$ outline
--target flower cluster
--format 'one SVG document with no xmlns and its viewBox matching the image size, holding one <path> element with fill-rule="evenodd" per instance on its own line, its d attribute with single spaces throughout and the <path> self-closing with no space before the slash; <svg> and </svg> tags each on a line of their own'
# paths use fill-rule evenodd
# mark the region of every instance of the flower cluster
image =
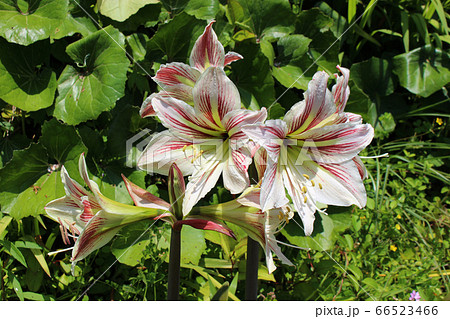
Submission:
<svg viewBox="0 0 450 319">
<path fill-rule="evenodd" d="M 292 264 L 282 253 L 274 236 L 294 214 L 290 203 L 303 221 L 305 235 L 313 233 L 314 217 L 318 203 L 343 206 L 356 205 L 362 207 L 367 203 L 363 181 L 367 173 L 358 155 L 373 139 L 373 127 L 363 123 L 360 116 L 343 111 L 350 93 L 348 86 L 349 70 L 337 66 L 342 75 L 336 74 L 337 82 L 331 91 L 327 88 L 328 74 L 322 71 L 315 74 L 304 95 L 304 100 L 297 103 L 287 112 L 283 119 L 268 120 L 265 107 L 258 111 L 249 110 L 242 106 L 239 92 L 235 84 L 226 75 L 224 67 L 243 57 L 233 52 L 226 53 L 212 28 L 213 20 L 196 42 L 190 56 L 189 65 L 176 62 L 162 65 L 153 79 L 158 83 L 162 90 L 149 96 L 143 103 L 140 113 L 142 117 L 157 116 L 167 130 L 155 134 L 138 160 L 138 167 L 144 171 L 168 175 L 170 204 L 162 200 L 124 179 L 135 206 L 124 205 L 108 199 L 101 194 L 96 183 L 89 179 L 83 155 L 80 159 L 80 173 L 92 194 L 71 179 L 63 166 L 62 176 L 67 195 L 48 204 L 46 208 L 48 215 L 60 223 L 65 242 L 69 242 L 69 230 L 77 238 L 72 254 L 72 261 L 76 262 L 108 242 L 120 229 L 131 222 L 151 218 L 163 219 L 175 227 L 187 224 L 195 228 L 215 230 L 233 237 L 234 233 L 227 227 L 226 222 L 237 224 L 265 249 L 268 268 L 271 273 L 276 268 L 272 258 L 274 252 L 283 263 Z M 225 188 L 232 194 L 241 194 L 236 200 L 221 204 L 201 207 L 195 206 L 218 182 L 221 177 Z M 251 179 L 247 170 L 254 161 L 258 174 L 258 180 Z M 185 186 L 184 176 L 188 176 L 188 182 Z"/>
</svg>

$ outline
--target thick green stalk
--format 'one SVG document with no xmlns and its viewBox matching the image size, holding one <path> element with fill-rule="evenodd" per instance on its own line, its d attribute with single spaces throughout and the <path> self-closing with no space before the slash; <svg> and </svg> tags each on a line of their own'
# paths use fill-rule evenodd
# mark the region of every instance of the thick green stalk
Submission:
<svg viewBox="0 0 450 319">
<path fill-rule="evenodd" d="M 170 245 L 169 265 L 168 276 L 168 287 L 167 300 L 172 301 L 177 301 L 179 298 L 180 274 L 180 265 L 181 243 L 181 227 L 178 229 L 172 228 L 171 234 Z"/>
<path fill-rule="evenodd" d="M 248 237 L 247 250 L 246 276 L 246 282 L 245 299 L 248 301 L 256 301 L 257 297 L 258 289 L 258 275 L 259 255 L 259 251 L 260 247 L 258 242 Z"/>
</svg>

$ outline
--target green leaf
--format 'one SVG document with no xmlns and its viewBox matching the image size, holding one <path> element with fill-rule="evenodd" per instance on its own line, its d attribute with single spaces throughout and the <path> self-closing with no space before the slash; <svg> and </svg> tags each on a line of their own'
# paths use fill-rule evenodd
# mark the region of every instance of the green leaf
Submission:
<svg viewBox="0 0 450 319">
<path fill-rule="evenodd" d="M 218 0 L 190 0 L 184 9 L 185 12 L 196 17 L 197 19 L 210 20 L 215 18 L 220 9 L 220 4 Z"/>
<path fill-rule="evenodd" d="M 141 8 L 148 4 L 152 4 L 160 2 L 158 0 L 135 0 L 131 1 L 127 0 L 97 0 L 97 6 L 101 14 L 106 16 L 112 19 L 120 22 L 124 21 L 137 12 Z"/>
<path fill-rule="evenodd" d="M 21 219 L 28 216 L 35 216 L 45 213 L 44 207 L 52 200 L 62 197 L 65 195 L 64 187 L 61 181 L 60 172 L 52 172 L 50 175 L 45 174 L 29 188 L 22 192 L 6 207 L 5 207 L 11 216 L 17 220 Z"/>
<path fill-rule="evenodd" d="M 243 89 L 248 92 L 254 95 L 259 105 L 267 107 L 271 105 L 275 100 L 274 80 L 271 74 L 271 68 L 268 59 L 261 51 L 259 45 L 258 45 L 250 40 L 242 43 L 234 50 L 242 55 L 245 59 L 234 62 L 232 66 L 233 73 L 229 76 L 239 89 Z"/>
<path fill-rule="evenodd" d="M 15 44 L 11 44 L 0 38 L 0 47 L 3 47 L 0 51 L 0 81 L 2 84 L 0 87 L 0 98 L 6 102 L 19 108 L 26 111 L 35 111 L 52 105 L 57 85 L 56 78 L 56 74 L 51 68 L 47 67 L 50 54 L 50 46 L 44 41 L 25 47 Z"/>
<path fill-rule="evenodd" d="M 259 39 L 267 38 L 269 41 L 277 39 L 290 33 L 293 31 L 293 23 L 295 18 L 291 10 L 289 0 L 273 0 L 269 1 L 265 0 L 239 0 L 238 2 L 240 6 L 234 6 L 237 8 L 242 8 L 243 12 L 242 18 L 246 20 L 238 21 L 248 27 L 250 32 L 256 34 Z"/>
<path fill-rule="evenodd" d="M 6 163 L 10 161 L 13 156 L 13 152 L 16 150 L 20 150 L 30 145 L 30 140 L 26 137 L 22 135 L 17 135 L 7 136 L 0 140 L 0 169 L 3 168 Z"/>
<path fill-rule="evenodd" d="M 111 109 L 117 100 L 124 95 L 126 76 L 129 64 L 124 47 L 124 36 L 114 28 L 109 26 L 69 45 L 66 50 L 67 54 L 77 63 L 78 67 L 67 65 L 58 80 L 58 89 L 59 95 L 56 100 L 54 116 L 68 124 L 75 125 L 85 121 L 95 119 L 104 111 Z"/>
<path fill-rule="evenodd" d="M 373 57 L 368 60 L 358 63 L 352 65 L 350 75 L 355 84 L 373 99 L 380 97 L 389 95 L 394 92 L 394 83 L 392 77 L 391 67 L 388 61 L 374 57 Z"/>
<path fill-rule="evenodd" d="M 46 149 L 50 157 L 56 160 L 60 165 L 64 164 L 66 168 L 71 174 L 72 178 L 75 178 L 79 176 L 78 169 L 78 161 L 81 154 L 88 151 L 81 139 L 81 138 L 73 127 L 62 124 L 53 118 L 52 120 L 45 122 L 42 128 L 42 136 L 39 140 Z"/>
<path fill-rule="evenodd" d="M 111 251 L 118 261 L 129 266 L 133 267 L 139 264 L 144 256 L 144 253 L 151 241 L 151 239 L 148 232 L 144 233 L 149 229 L 150 223 L 145 221 L 143 222 L 135 223 L 128 226 L 121 230 L 119 234 L 115 238 L 111 246 Z"/>
<path fill-rule="evenodd" d="M 181 264 L 189 264 L 198 265 L 201 257 L 204 252 L 206 248 L 206 244 L 204 235 L 204 231 L 200 230 L 188 226 L 182 227 L 181 236 Z M 168 227 L 163 230 L 163 237 L 159 240 L 158 245 L 159 248 L 169 248 L 171 230 Z M 167 254 L 166 261 L 168 263 L 169 257 Z"/>
<path fill-rule="evenodd" d="M 384 112 L 378 119 L 378 121 L 375 127 L 375 136 L 381 139 L 388 137 L 390 133 L 394 131 L 396 124 L 394 120 L 394 118 L 392 114 L 388 112 Z"/>
<path fill-rule="evenodd" d="M 420 96 L 427 97 L 439 90 L 450 82 L 450 60 L 449 55 L 447 52 L 432 48 L 431 46 L 424 46 L 403 54 L 395 56 L 393 60 L 393 72 L 398 76 L 401 87 L 402 86 L 411 92 Z"/>
<path fill-rule="evenodd" d="M 347 214 L 333 214 L 333 217 L 321 214 L 316 214 L 316 219 L 314 225 L 314 231 L 312 236 L 304 236 L 304 232 L 300 227 L 301 221 L 296 222 L 291 222 L 285 226 L 281 232 L 288 240 L 292 244 L 307 249 L 312 249 L 318 251 L 331 250 L 337 239 L 338 234 L 346 228 L 350 227 L 350 219 Z M 344 226 L 340 225 L 340 219 L 348 219 L 348 222 Z M 298 219 L 297 215 L 295 218 Z M 336 216 L 341 215 L 343 216 Z"/>
<path fill-rule="evenodd" d="M 47 173 L 48 166 L 47 159 L 47 153 L 43 146 L 39 144 L 32 144 L 27 149 L 14 151 L 12 160 L 0 170 L 0 204 L 3 211 L 8 212 L 13 202 L 17 200 L 17 195 L 26 190 L 34 184 L 43 174 Z"/>
<path fill-rule="evenodd" d="M 20 283 L 16 276 L 11 272 L 12 271 L 7 270 L 8 281 L 12 283 L 13 289 L 17 296 L 18 296 L 19 300 L 24 301 L 24 297 L 22 288 Z"/>
<path fill-rule="evenodd" d="M 1 245 L 7 253 L 8 253 L 15 259 L 20 262 L 23 266 L 28 267 L 26 262 L 25 258 L 18 248 L 12 243 L 7 240 L 2 240 L 1 242 L 0 240 Z"/>
<path fill-rule="evenodd" d="M 217 291 L 211 299 L 211 301 L 228 301 L 228 296 L 229 286 L 230 286 L 228 282 L 224 282 L 223 284 Z"/>
<path fill-rule="evenodd" d="M 167 57 L 167 61 L 171 62 L 175 61 L 180 62 L 184 62 L 188 59 L 190 50 L 193 46 L 198 37 L 202 34 L 206 25 L 205 21 L 198 20 L 194 17 L 184 13 L 181 13 L 166 24 L 160 25 L 157 32 L 150 40 L 147 47 L 147 56 L 154 60 L 154 56 Z"/>
<path fill-rule="evenodd" d="M 62 20 L 66 18 L 66 14 L 68 10 L 68 0 L 52 0 L 30 1 L 18 0 L 20 1 L 6 0 L 0 0 L 0 35 L 10 42 L 24 45 L 28 45 L 37 41 L 48 38 L 61 23 Z"/>
<path fill-rule="evenodd" d="M 5 217 L 4 215 L 0 221 L 0 240 L 4 237 L 4 233 L 6 229 L 12 220 L 13 218 L 11 216 L 7 215 Z"/>
</svg>

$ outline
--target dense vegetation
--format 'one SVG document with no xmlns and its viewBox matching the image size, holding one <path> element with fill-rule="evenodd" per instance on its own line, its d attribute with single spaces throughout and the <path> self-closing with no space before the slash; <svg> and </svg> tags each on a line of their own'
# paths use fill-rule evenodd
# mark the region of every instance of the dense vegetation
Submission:
<svg viewBox="0 0 450 319">
<path fill-rule="evenodd" d="M 407 300 L 412 290 L 419 291 L 423 300 L 444 300 L 450 294 L 450 215 L 448 211 L 450 188 L 448 123 L 450 102 L 449 17 L 450 1 L 433 0 L 311 1 L 289 0 L 140 0 L 113 6 L 113 1 L 69 0 L 0 0 L 0 245 L 0 293 L 3 300 L 165 300 L 170 227 L 161 221 L 134 224 L 122 230 L 111 243 L 77 264 L 74 277 L 70 271 L 69 252 L 48 256 L 48 252 L 64 248 L 58 224 L 45 216 L 44 205 L 65 194 L 59 173 L 62 163 L 77 181 L 82 182 L 77 169 L 78 158 L 84 151 L 91 175 L 106 196 L 124 203 L 132 203 L 121 178 L 121 172 L 136 184 L 167 200 L 167 177 L 136 170 L 135 163 L 148 135 L 164 128 L 156 118 L 140 118 L 139 108 L 144 99 L 159 88 L 151 79 L 162 63 L 187 62 L 192 45 L 210 20 L 215 19 L 214 29 L 226 51 L 232 50 L 245 57 L 225 69 L 239 90 L 244 107 L 255 110 L 266 106 L 272 119 L 282 117 L 289 108 L 301 99 L 313 74 L 320 69 L 334 75 L 337 64 L 350 69 L 350 95 L 346 111 L 357 113 L 375 128 L 375 138 L 362 155 L 369 173 L 366 185 L 368 196 L 367 207 L 327 207 L 328 215 L 317 214 L 313 236 L 304 237 L 298 216 L 281 231 L 278 239 L 311 251 L 282 246 L 283 251 L 296 267 L 277 264 L 278 269 L 270 276 L 261 257 L 259 300 Z M 246 235 L 236 227 L 237 241 L 213 232 L 184 227 L 182 237 L 181 298 L 185 300 L 209 300 L 226 280 L 229 284 L 230 300 L 243 299 L 245 272 Z M 227 190 L 218 186 L 202 200 L 203 205 L 223 202 L 232 198 Z"/>
</svg>

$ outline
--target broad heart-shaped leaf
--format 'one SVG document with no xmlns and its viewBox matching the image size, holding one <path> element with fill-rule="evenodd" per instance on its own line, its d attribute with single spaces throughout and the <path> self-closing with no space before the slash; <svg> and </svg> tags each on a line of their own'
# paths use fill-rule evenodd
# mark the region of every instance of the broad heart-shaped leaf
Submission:
<svg viewBox="0 0 450 319">
<path fill-rule="evenodd" d="M 183 11 L 188 14 L 194 16 L 198 19 L 210 20 L 215 18 L 220 9 L 220 4 L 218 0 L 161 0 L 162 5 L 165 9 L 173 14 Z"/>
<path fill-rule="evenodd" d="M 292 32 L 294 28 L 293 25 L 295 18 L 293 14 L 288 0 L 239 0 L 234 5 L 229 8 L 229 14 L 235 18 L 241 16 L 243 20 L 238 22 L 245 26 L 260 39 L 266 38 L 270 41 L 279 38 Z"/>
<path fill-rule="evenodd" d="M 373 57 L 368 60 L 354 64 L 351 67 L 350 77 L 358 87 L 366 93 L 374 100 L 376 96 L 380 97 L 392 94 L 394 90 L 394 83 L 392 77 L 391 67 L 388 61 L 375 57 Z"/>
<path fill-rule="evenodd" d="M 349 214 L 343 213 L 328 215 L 321 214 L 316 214 L 316 219 L 314 223 L 314 231 L 312 236 L 304 236 L 304 232 L 300 227 L 302 224 L 297 215 L 293 218 L 296 218 L 297 222 L 291 222 L 284 227 L 281 232 L 288 240 L 292 244 L 307 249 L 311 249 L 319 251 L 330 250 L 336 241 L 339 234 L 349 227 L 350 227 L 351 221 Z"/>
<path fill-rule="evenodd" d="M 420 96 L 427 97 L 434 93 L 450 82 L 450 56 L 447 52 L 435 49 L 428 45 L 394 57 L 393 62 L 393 71 L 399 78 L 400 85 L 404 87 L 411 92 Z"/>
<path fill-rule="evenodd" d="M 195 229 L 189 226 L 183 226 L 181 233 L 181 264 L 189 264 L 198 265 L 200 260 L 201 256 L 206 248 L 206 244 L 203 230 Z M 163 231 L 162 236 L 158 243 L 158 248 L 168 248 L 170 245 L 170 237 L 171 231 L 170 227 L 166 227 Z M 169 259 L 169 255 L 166 256 L 166 263 Z"/>
<path fill-rule="evenodd" d="M 190 51 L 198 37 L 202 34 L 206 25 L 206 21 L 198 20 L 196 18 L 185 13 L 181 13 L 168 22 L 167 24 L 161 25 L 155 35 L 149 40 L 147 47 L 147 57 L 152 60 L 166 56 L 166 62 L 184 62 L 188 61 Z"/>
<path fill-rule="evenodd" d="M 147 248 L 152 242 L 152 233 L 148 231 L 153 222 L 149 221 L 142 221 L 142 222 L 131 224 L 120 231 L 116 236 L 111 246 L 111 251 L 118 261 L 129 266 L 133 267 L 139 264 L 144 255 L 144 253 Z"/>
<path fill-rule="evenodd" d="M 11 0 L 0 0 L 0 35 L 10 42 L 17 43 L 23 45 L 28 45 L 37 41 L 48 38 L 61 23 L 64 18 L 65 20 L 68 7 L 68 0 L 43 0 L 39 1 Z"/>
<path fill-rule="evenodd" d="M 159 0 L 97 0 L 97 6 L 101 14 L 106 16 L 112 19 L 120 22 L 124 21 L 137 12 L 141 8 L 148 4 L 152 4 L 160 2 Z"/>
<path fill-rule="evenodd" d="M 55 92 L 57 86 L 56 75 L 51 68 L 47 67 L 50 54 L 50 47 L 46 41 L 41 41 L 26 47 L 9 43 L 0 37 L 0 98 L 6 102 L 19 108 L 26 111 L 34 111 L 48 107 L 53 104 Z"/>
<path fill-rule="evenodd" d="M 54 112 L 54 116 L 68 124 L 75 125 L 85 121 L 95 119 L 104 111 L 111 109 L 117 100 L 124 95 L 126 75 L 129 64 L 124 47 L 124 37 L 119 31 L 109 26 L 67 46 L 66 53 L 77 63 L 78 67 L 68 65 L 63 71 L 58 81 L 58 94 Z"/>
</svg>

